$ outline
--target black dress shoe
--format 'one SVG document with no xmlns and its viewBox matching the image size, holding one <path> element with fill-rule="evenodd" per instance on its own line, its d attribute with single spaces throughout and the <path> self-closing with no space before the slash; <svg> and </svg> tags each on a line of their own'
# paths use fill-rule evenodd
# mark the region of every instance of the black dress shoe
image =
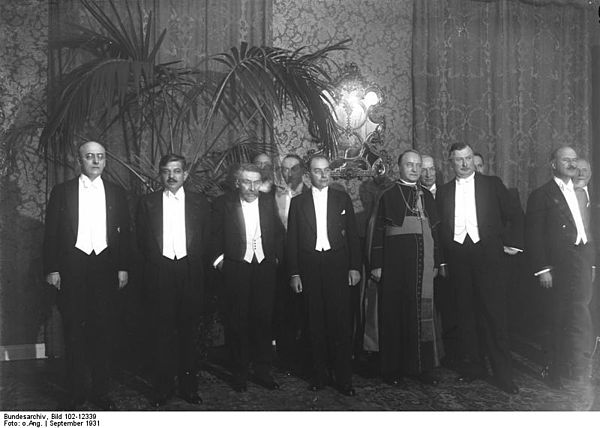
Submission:
<svg viewBox="0 0 600 428">
<path fill-rule="evenodd" d="M 158 408 L 164 405 L 172 398 L 173 394 L 171 393 L 157 393 L 151 398 L 150 403 L 151 407 Z"/>
<path fill-rule="evenodd" d="M 461 374 L 456 378 L 457 382 L 464 383 L 471 383 L 477 380 L 484 379 L 483 375 L 479 373 L 465 373 Z"/>
<path fill-rule="evenodd" d="M 314 379 L 310 381 L 309 390 L 313 391 L 314 392 L 322 390 L 325 388 L 325 382 L 321 381 L 323 380 Z"/>
<path fill-rule="evenodd" d="M 400 377 L 395 377 L 391 376 L 393 377 L 384 377 L 384 383 L 385 383 L 391 386 L 398 386 L 400 385 L 402 381 Z"/>
<path fill-rule="evenodd" d="M 502 380 L 501 382 L 500 380 L 496 382 L 497 387 L 503 391 L 508 394 L 514 395 L 519 393 L 519 389 L 511 380 L 505 381 L 507 380 Z"/>
<path fill-rule="evenodd" d="M 116 403 L 109 397 L 105 395 L 101 395 L 103 396 L 98 396 L 91 399 L 92 403 L 96 405 L 105 411 L 114 411 L 118 410 Z"/>
<path fill-rule="evenodd" d="M 356 396 L 356 392 L 354 388 L 350 385 L 343 385 L 338 387 L 338 391 L 342 394 L 346 396 L 350 396 L 351 397 Z"/>
<path fill-rule="evenodd" d="M 555 368 L 550 365 L 546 365 L 541 371 L 541 375 L 542 379 L 546 385 L 552 389 L 560 390 L 565 389 L 560 376 Z"/>
<path fill-rule="evenodd" d="M 259 385 L 260 385 L 267 389 L 272 390 L 278 390 L 281 386 L 270 376 L 266 377 L 259 377 L 255 378 L 255 382 Z"/>
<path fill-rule="evenodd" d="M 547 378 L 544 379 L 544 382 L 549 388 L 557 390 L 563 390 L 564 386 L 560 377 L 556 376 L 555 377 L 551 377 Z"/>
<path fill-rule="evenodd" d="M 201 398 L 197 392 L 186 392 L 180 394 L 180 398 L 181 398 L 188 403 L 193 404 L 199 404 L 203 403 Z"/>
<path fill-rule="evenodd" d="M 248 388 L 247 385 L 247 381 L 243 380 L 236 380 L 235 382 L 234 380 L 233 387 L 234 391 L 239 392 L 239 393 L 246 392 Z"/>
<path fill-rule="evenodd" d="M 439 379 L 429 372 L 424 372 L 419 375 L 416 378 L 418 381 L 426 385 L 433 386 L 437 386 L 439 383 Z"/>
<path fill-rule="evenodd" d="M 81 396 L 69 396 L 68 398 L 59 404 L 58 410 L 62 411 L 77 410 L 82 406 L 84 405 L 86 400 L 85 397 Z"/>
</svg>

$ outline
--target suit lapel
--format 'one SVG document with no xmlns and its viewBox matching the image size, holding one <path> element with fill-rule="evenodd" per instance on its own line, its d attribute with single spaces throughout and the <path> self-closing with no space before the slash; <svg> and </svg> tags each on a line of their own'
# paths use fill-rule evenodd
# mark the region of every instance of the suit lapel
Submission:
<svg viewBox="0 0 600 428">
<path fill-rule="evenodd" d="M 115 194 L 112 190 L 112 186 L 104 181 L 105 198 L 106 208 L 106 212 L 107 234 L 108 236 L 113 229 L 112 225 L 114 221 L 114 217 L 115 211 L 114 209 L 115 205 Z"/>
<path fill-rule="evenodd" d="M 195 237 L 196 233 L 196 229 L 194 226 L 201 223 L 199 222 L 203 221 L 193 215 L 198 211 L 194 209 L 194 203 L 195 201 L 191 193 L 186 193 L 184 207 L 185 215 L 186 245 L 186 249 L 188 253 L 192 247 L 192 243 Z"/>
<path fill-rule="evenodd" d="M 312 191 L 304 194 L 306 200 L 304 204 L 302 204 L 303 210 L 302 210 L 307 221 L 307 222 L 312 229 L 316 235 L 316 218 L 315 207 L 313 198 Z"/>
<path fill-rule="evenodd" d="M 453 179 L 448 187 L 448 194 L 446 200 L 446 205 L 445 209 L 447 215 L 444 217 L 447 219 L 449 228 L 450 228 L 452 235 L 454 235 L 454 224 L 455 212 L 456 208 L 455 205 L 456 183 L 456 179 Z"/>
<path fill-rule="evenodd" d="M 233 213 L 234 228 L 238 230 L 243 240 L 244 244 L 246 243 L 246 234 L 245 225 L 241 203 L 238 193 L 232 193 L 232 195 L 228 202 L 229 211 Z"/>
<path fill-rule="evenodd" d="M 261 236 L 268 236 L 270 224 L 267 217 L 268 208 L 267 203 L 268 203 L 267 198 L 259 196 L 259 219 L 261 231 Z M 264 244 L 264 239 L 263 242 Z"/>
<path fill-rule="evenodd" d="M 558 207 L 560 211 L 562 216 L 572 223 L 573 226 L 575 226 L 575 221 L 572 214 L 565 197 L 556 182 L 553 179 L 549 184 L 547 191 L 550 198 Z"/>
<path fill-rule="evenodd" d="M 338 212 L 338 203 L 336 198 L 336 194 L 329 187 L 328 191 L 327 206 L 327 230 L 330 231 L 336 230 L 334 228 L 335 220 L 337 217 L 336 212 Z"/>
<path fill-rule="evenodd" d="M 65 187 L 65 199 L 67 219 L 68 218 L 72 219 L 71 226 L 73 234 L 77 237 L 78 229 L 78 219 L 79 211 L 78 207 L 79 199 L 79 178 L 75 178 L 67 183 Z"/>
<path fill-rule="evenodd" d="M 151 227 L 153 232 L 159 248 L 162 254 L 163 248 L 163 192 L 154 192 L 148 199 L 148 213 L 151 220 Z"/>
<path fill-rule="evenodd" d="M 486 206 L 485 200 L 488 195 L 489 189 L 485 189 L 485 185 L 478 173 L 475 173 L 474 178 L 474 194 L 475 200 L 476 216 L 478 227 L 480 229 L 484 223 L 482 220 L 487 218 L 485 211 Z"/>
</svg>

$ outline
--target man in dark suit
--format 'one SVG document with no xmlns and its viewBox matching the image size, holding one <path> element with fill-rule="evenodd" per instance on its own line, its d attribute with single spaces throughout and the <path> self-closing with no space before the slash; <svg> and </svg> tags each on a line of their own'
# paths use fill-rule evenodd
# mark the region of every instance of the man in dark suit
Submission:
<svg viewBox="0 0 600 428">
<path fill-rule="evenodd" d="M 236 184 L 237 192 L 228 193 L 216 199 L 213 206 L 214 210 L 214 254 L 216 258 L 213 265 L 224 273 L 224 293 L 226 312 L 226 341 L 229 348 L 233 366 L 234 389 L 239 392 L 246 391 L 249 372 L 249 365 L 252 360 L 255 381 L 268 389 L 280 388 L 271 375 L 272 353 L 272 316 L 275 292 L 277 266 L 283 251 L 283 228 L 277 214 L 273 197 L 259 191 L 262 181 L 260 168 L 251 164 L 242 164 L 236 174 Z"/>
<path fill-rule="evenodd" d="M 156 394 L 151 403 L 157 408 L 166 403 L 174 391 L 174 377 L 178 376 L 179 394 L 186 402 L 197 404 L 202 401 L 197 391 L 196 367 L 194 363 L 195 339 L 202 307 L 203 290 L 205 282 L 205 270 L 209 255 L 210 233 L 210 206 L 205 197 L 199 194 L 184 190 L 184 183 L 188 177 L 187 163 L 183 156 L 168 153 L 159 160 L 159 171 L 164 190 L 151 193 L 140 200 L 137 216 L 137 238 L 139 247 L 144 259 L 144 285 L 151 315 L 152 349 L 154 353 L 154 381 Z"/>
<path fill-rule="evenodd" d="M 278 360 L 280 364 L 287 373 L 296 372 L 301 373 L 305 371 L 308 360 L 308 347 L 306 333 L 306 319 L 302 296 L 293 292 L 289 286 L 289 278 L 286 259 L 278 265 L 274 323 L 274 330 Z M 281 160 L 281 175 L 284 183 L 275 185 L 275 199 L 277 211 L 283 226 L 287 229 L 289 209 L 292 197 L 302 193 L 310 192 L 310 188 L 302 181 L 305 171 L 304 162 L 300 157 L 294 154 L 288 154 Z"/>
<path fill-rule="evenodd" d="M 313 377 L 310 388 L 315 391 L 323 388 L 327 381 L 328 361 L 332 361 L 336 384 L 341 393 L 351 396 L 356 395 L 352 383 L 352 332 L 350 287 L 359 283 L 361 263 L 360 246 L 352 202 L 346 193 L 329 187 L 330 171 L 328 158 L 318 155 L 310 160 L 308 166 L 312 187 L 312 192 L 298 195 L 292 199 L 288 220 L 287 249 L 287 259 L 290 276 L 290 285 L 295 292 L 304 294 L 308 315 L 310 344 L 313 358 Z"/>
<path fill-rule="evenodd" d="M 531 193 L 527 203 L 526 226 L 527 251 L 533 272 L 543 289 L 545 324 L 549 331 L 546 343 L 547 365 L 542 374 L 550 387 L 561 389 L 563 377 L 584 380 L 588 375 L 589 363 L 584 355 L 592 350 L 592 329 L 589 305 L 591 300 L 595 255 L 592 232 L 585 218 L 585 206 L 580 207 L 573 181 L 577 177 L 578 155 L 571 147 L 563 146 L 552 152 L 550 164 L 554 178 Z"/>
<path fill-rule="evenodd" d="M 486 168 L 483 155 L 481 153 L 475 152 L 473 155 L 475 171 L 481 174 L 486 174 Z"/>
<path fill-rule="evenodd" d="M 63 318 L 65 338 L 67 373 L 69 380 L 69 398 L 65 405 L 66 409 L 74 409 L 84 404 L 87 395 L 85 382 L 87 369 L 91 369 L 92 384 L 90 397 L 95 404 L 106 410 L 115 410 L 115 403 L 109 398 L 109 365 L 118 291 L 128 283 L 129 228 L 129 213 L 126 198 L 122 188 L 101 179 L 106 163 L 105 147 L 96 142 L 85 142 L 79 146 L 78 151 L 81 175 L 54 187 L 47 206 L 44 242 L 44 270 L 47 282 L 58 290 L 58 306 Z"/>
<path fill-rule="evenodd" d="M 513 382 L 506 316 L 506 282 L 503 273 L 505 266 L 505 254 L 514 255 L 523 248 L 523 216 L 499 178 L 475 173 L 472 147 L 463 143 L 454 143 L 450 149 L 450 160 L 456 178 L 438 189 L 436 199 L 441 220 L 440 233 L 450 280 L 456 292 L 460 347 L 464 360 L 460 380 L 469 381 L 485 376 L 484 354 L 489 357 L 496 385 L 505 392 L 512 394 L 518 393 L 518 388 Z"/>
<path fill-rule="evenodd" d="M 444 347 L 444 356 L 442 359 L 442 364 L 450 368 L 454 367 L 457 359 L 458 333 L 456 306 L 456 294 L 451 284 L 447 278 L 437 275 L 434 280 L 434 292 L 436 309 L 439 311 L 441 328 L 442 335 L 442 339 Z M 422 164 L 420 182 L 422 186 L 429 190 L 434 198 L 436 198 L 437 189 L 444 183 L 441 180 L 441 174 L 436 167 L 436 163 L 432 156 L 428 155 L 422 155 Z"/>
</svg>

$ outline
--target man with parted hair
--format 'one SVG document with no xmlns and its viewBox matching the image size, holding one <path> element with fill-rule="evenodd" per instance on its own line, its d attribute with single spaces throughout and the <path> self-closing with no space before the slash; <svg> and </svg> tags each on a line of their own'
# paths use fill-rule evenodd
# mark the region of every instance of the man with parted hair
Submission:
<svg viewBox="0 0 600 428">
<path fill-rule="evenodd" d="M 262 175 L 263 183 L 260 189 L 261 192 L 268 193 L 272 192 L 273 188 L 274 180 L 274 169 L 273 162 L 271 158 L 268 154 L 264 153 L 258 153 L 253 159 L 252 163 L 260 168 Z"/>
<path fill-rule="evenodd" d="M 144 196 L 139 203 L 136 220 L 138 245 L 144 258 L 144 277 L 143 282 L 151 316 L 152 348 L 154 355 L 153 371 L 155 395 L 152 399 L 152 406 L 159 407 L 171 399 L 175 389 L 174 377 L 178 377 L 178 395 L 190 404 L 199 404 L 201 399 L 197 392 L 197 368 L 195 362 L 195 339 L 202 309 L 210 239 L 210 205 L 203 195 L 185 190 L 184 186 L 189 174 L 186 159 L 178 154 L 166 154 L 159 160 L 159 174 L 163 189 Z"/>
<path fill-rule="evenodd" d="M 434 302 L 434 281 L 441 259 L 438 249 L 437 228 L 439 224 L 436 205 L 431 193 L 419 184 L 422 163 L 420 153 L 412 149 L 404 152 L 398 158 L 400 180 L 396 184 L 384 190 L 380 197 L 375 219 L 370 260 L 371 277 L 381 283 L 378 290 L 379 304 L 379 343 L 382 375 L 387 384 L 398 385 L 404 376 L 414 377 L 427 385 L 438 385 L 438 379 L 432 374 L 432 369 L 437 366 L 443 355 L 443 349 L 439 340 L 441 333 L 437 332 L 436 313 Z"/>
<path fill-rule="evenodd" d="M 420 180 L 421 185 L 429 191 L 433 195 L 434 199 L 437 191 L 437 173 L 436 169 L 435 162 L 432 156 L 425 154 L 421 156 L 422 160 Z"/>
<path fill-rule="evenodd" d="M 101 178 L 106 164 L 106 150 L 99 142 L 89 141 L 78 145 L 78 159 L 81 170 L 81 176 L 57 185 L 53 189 L 47 206 L 43 250 L 46 281 L 58 290 L 58 306 L 63 319 L 67 368 L 69 397 L 64 406 L 64 410 L 74 410 L 83 405 L 87 398 L 104 410 L 116 410 L 116 405 L 109 395 L 109 365 L 112 349 L 118 293 L 128 282 L 130 233 L 128 204 L 123 189 Z M 87 397 L 86 372 L 91 371 L 91 396 Z"/>
<path fill-rule="evenodd" d="M 451 284 L 446 277 L 439 275 L 435 277 L 434 284 L 435 305 L 440 315 L 440 322 L 444 348 L 444 355 L 443 364 L 449 366 L 453 366 L 455 362 L 457 342 L 457 328 L 456 299 L 455 292 Z M 429 155 L 422 155 L 422 162 L 420 182 L 423 187 L 431 192 L 432 196 L 436 199 L 437 189 L 442 185 L 441 176 L 436 167 L 433 157 Z"/>
<path fill-rule="evenodd" d="M 289 277 L 285 258 L 278 268 L 278 278 L 275 307 L 274 326 L 277 353 L 279 362 L 287 372 L 304 372 L 307 361 L 308 349 L 306 334 L 307 335 L 305 322 L 306 318 L 302 296 L 293 292 L 289 286 Z M 309 187 L 303 182 L 303 177 L 306 171 L 304 162 L 297 154 L 288 154 L 281 160 L 281 175 L 284 183 L 276 185 L 275 198 L 279 217 L 285 229 L 287 228 L 289 209 L 292 198 L 302 193 L 311 191 Z"/>
<path fill-rule="evenodd" d="M 292 154 L 288 154 L 281 160 L 281 173 L 284 183 L 282 186 L 278 186 L 275 195 L 279 215 L 285 228 L 287 229 L 287 222 L 289 211 L 290 202 L 293 197 L 310 189 L 303 183 L 303 177 L 306 171 L 303 160 L 298 155 Z"/>
<path fill-rule="evenodd" d="M 503 273 L 506 269 L 505 254 L 513 255 L 523 250 L 523 217 L 522 212 L 500 179 L 494 176 L 486 176 L 475 171 L 473 150 L 467 143 L 454 143 L 449 150 L 451 166 L 457 177 L 440 187 L 437 192 L 436 200 L 441 218 L 440 235 L 450 280 L 456 292 L 460 347 L 463 359 L 463 365 L 459 379 L 468 382 L 485 376 L 487 372 L 483 355 L 489 357 L 496 386 L 511 395 L 519 392 L 512 379 L 512 367 L 507 328 L 506 311 L 506 282 Z"/>
<path fill-rule="evenodd" d="M 312 185 L 311 192 L 302 193 L 292 199 L 288 219 L 287 250 L 286 254 L 291 287 L 295 292 L 304 294 L 308 318 L 313 373 L 309 389 L 316 391 L 324 388 L 329 381 L 328 371 L 332 367 L 337 388 L 344 395 L 352 396 L 356 393 L 352 385 L 352 332 L 350 287 L 355 286 L 360 279 L 361 258 L 359 240 L 353 206 L 350 197 L 344 192 L 329 187 L 331 169 L 328 158 L 322 155 L 314 155 L 307 164 Z"/>
<path fill-rule="evenodd" d="M 578 178 L 578 167 L 588 166 L 579 163 L 577 153 L 572 147 L 562 146 L 552 152 L 550 161 L 553 177 L 550 181 L 533 191 L 528 199 L 526 215 L 526 233 L 527 251 L 532 270 L 542 289 L 544 301 L 545 325 L 547 332 L 545 347 L 547 359 L 542 375 L 549 386 L 558 389 L 563 388 L 562 379 L 586 380 L 589 376 L 589 363 L 585 355 L 592 350 L 592 323 L 589 307 L 591 301 L 596 257 L 594 234 L 586 217 L 588 206 L 582 202 L 578 193 L 583 193 L 583 187 L 576 188 L 574 184 Z M 584 184 L 586 177 L 583 173 L 579 184 Z"/>
<path fill-rule="evenodd" d="M 274 390 L 280 387 L 271 375 L 272 357 L 272 317 L 275 293 L 277 266 L 282 257 L 283 247 L 283 228 L 279 220 L 272 195 L 259 190 L 262 183 L 261 169 L 257 166 L 252 164 L 241 164 L 236 173 L 236 192 L 227 193 L 216 199 L 213 205 L 213 266 L 222 271 L 224 278 L 225 320 L 226 324 L 226 341 L 230 352 L 234 382 L 233 387 L 237 392 L 247 391 L 251 363 L 253 370 L 253 380 L 268 389 Z"/>
<path fill-rule="evenodd" d="M 475 171 L 481 174 L 485 174 L 485 164 L 483 156 L 481 153 L 476 152 L 473 154 L 473 158 Z"/>
</svg>

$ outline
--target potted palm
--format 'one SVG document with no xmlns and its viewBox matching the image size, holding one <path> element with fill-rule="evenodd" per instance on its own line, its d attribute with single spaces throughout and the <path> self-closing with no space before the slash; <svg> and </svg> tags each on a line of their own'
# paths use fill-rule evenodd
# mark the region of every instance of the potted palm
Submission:
<svg viewBox="0 0 600 428">
<path fill-rule="evenodd" d="M 141 0 L 133 10 L 127 2 L 104 1 L 102 7 L 91 0 L 82 0 L 82 5 L 93 25 L 70 24 L 66 30 L 51 38 L 51 48 L 76 54 L 76 65 L 59 72 L 48 91 L 48 114 L 41 126 L 40 151 L 52 161 L 73 157 L 76 138 L 97 139 L 104 143 L 112 160 L 105 172 L 134 195 L 157 189 L 156 168 L 161 155 L 172 152 L 184 153 L 191 162 L 190 176 L 192 185 L 210 195 L 218 193 L 229 165 L 247 159 L 256 151 L 275 151 L 275 141 L 270 137 L 274 119 L 288 109 L 303 118 L 320 146 L 314 148 L 335 154 L 336 125 L 324 93 L 332 85 L 328 71 L 333 65 L 328 56 L 331 52 L 347 49 L 348 40 L 310 52 L 306 47 L 294 51 L 273 47 L 252 47 L 245 43 L 208 58 L 201 68 L 184 67 L 181 62 L 159 63 L 159 53 L 167 31 L 156 32 L 156 22 L 151 13 L 145 15 Z M 205 334 L 214 330 L 205 324 L 214 324 L 215 316 L 213 312 L 206 316 L 200 329 L 204 335 L 200 345 L 202 356 L 213 339 Z M 35 132 L 40 128 L 28 126 L 22 129 Z M 126 292 L 133 293 L 135 288 L 128 286 Z"/>
<path fill-rule="evenodd" d="M 179 62 L 160 63 L 156 60 L 167 30 L 161 31 L 154 41 L 155 21 L 150 12 L 145 18 L 139 1 L 134 11 L 125 2 L 125 10 L 118 10 L 113 0 L 108 0 L 108 11 L 90 0 L 83 0 L 82 4 L 94 24 L 89 27 L 74 24 L 50 41 L 53 49 L 68 49 L 80 54 L 79 65 L 60 75 L 56 86 L 49 91 L 51 110 L 40 136 L 40 147 L 45 154 L 60 159 L 73 150 L 73 140 L 78 136 L 91 134 L 101 139 L 111 136 L 119 136 L 109 139 L 120 143 L 108 145 L 108 155 L 130 174 L 112 174 L 113 178 L 135 193 L 156 188 L 155 167 L 160 156 L 169 152 L 184 152 L 191 161 L 191 183 L 209 193 L 216 192 L 229 164 L 245 159 L 255 150 L 276 151 L 274 139 L 269 137 L 274 119 L 288 109 L 303 118 L 323 151 L 334 153 L 337 130 L 324 91 L 330 89 L 331 80 L 327 72 L 331 64 L 329 53 L 347 48 L 348 40 L 311 52 L 304 48 L 293 51 L 274 47 L 252 47 L 244 43 L 225 52 L 206 58 L 207 63 L 202 69 L 181 66 Z"/>
</svg>

